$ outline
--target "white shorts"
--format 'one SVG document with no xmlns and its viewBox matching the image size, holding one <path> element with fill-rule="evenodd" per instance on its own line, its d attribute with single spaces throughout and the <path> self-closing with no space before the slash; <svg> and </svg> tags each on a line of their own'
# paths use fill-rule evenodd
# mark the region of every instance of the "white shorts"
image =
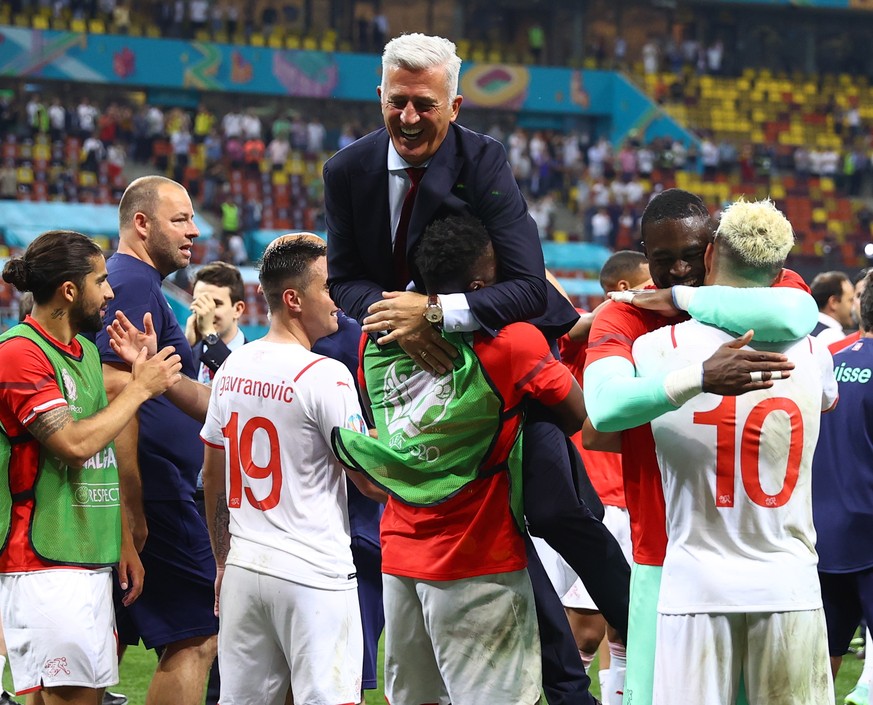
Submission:
<svg viewBox="0 0 873 705">
<path fill-rule="evenodd" d="M 538 554 L 549 577 L 564 606 L 569 608 L 600 611 L 590 596 L 581 580 L 568 564 L 543 540 L 537 537 L 532 537 Z M 630 521 L 627 509 L 604 504 L 604 514 L 603 523 L 618 542 L 629 565 L 632 561 L 632 546 L 630 534 Z"/>
<path fill-rule="evenodd" d="M 533 594 L 527 570 L 448 581 L 426 581 L 383 574 L 383 597 L 385 608 L 385 699 L 394 705 L 418 705 L 422 703 L 465 705 L 532 705 L 539 702 L 541 686 L 541 656 Z"/>
<path fill-rule="evenodd" d="M 659 615 L 656 644 L 653 705 L 674 705 L 678 703 L 735 703 L 741 671 L 749 705 L 834 705 L 834 697 L 823 610 L 815 610 L 774 613 Z"/>
<path fill-rule="evenodd" d="M 295 703 L 360 703 L 363 656 L 363 641 L 357 589 L 327 590 L 303 585 L 236 566 L 228 565 L 221 586 L 218 653 L 221 682 L 220 702 L 224 705 L 282 705 L 290 683 Z"/>
<path fill-rule="evenodd" d="M 73 686 L 91 688 L 104 688 L 118 683 L 118 647 L 112 596 L 112 573 L 108 568 L 99 570 L 60 569 L 0 575 L 0 607 L 10 666 L 16 691 L 20 694 L 42 687 Z"/>
</svg>

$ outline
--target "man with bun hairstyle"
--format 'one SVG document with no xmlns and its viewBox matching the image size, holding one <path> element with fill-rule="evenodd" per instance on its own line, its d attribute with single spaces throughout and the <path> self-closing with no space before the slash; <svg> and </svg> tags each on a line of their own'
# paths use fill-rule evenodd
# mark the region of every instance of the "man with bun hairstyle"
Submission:
<svg viewBox="0 0 873 705">
<path fill-rule="evenodd" d="M 0 558 L 0 605 L 13 677 L 17 693 L 40 691 L 44 704 L 98 705 L 105 687 L 119 682 L 110 567 L 117 565 L 125 604 L 131 604 L 141 593 L 143 573 L 122 508 L 113 440 L 147 400 L 161 394 L 180 380 L 180 357 L 168 346 L 147 361 L 144 349 L 137 355 L 129 380 L 109 404 L 103 388 L 99 355 L 94 345 L 79 334 L 100 330 L 107 305 L 113 297 L 102 252 L 95 242 L 73 231 L 50 231 L 35 239 L 22 257 L 7 261 L 2 278 L 20 290 L 32 292 L 35 306 L 23 322 L 0 336 Z"/>
</svg>

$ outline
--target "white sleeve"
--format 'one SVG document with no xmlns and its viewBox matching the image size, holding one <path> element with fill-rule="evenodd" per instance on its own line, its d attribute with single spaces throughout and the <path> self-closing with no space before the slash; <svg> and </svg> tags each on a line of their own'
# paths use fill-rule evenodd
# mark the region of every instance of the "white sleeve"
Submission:
<svg viewBox="0 0 873 705">
<path fill-rule="evenodd" d="M 634 341 L 632 349 L 632 354 L 637 375 L 641 377 L 657 375 L 668 371 L 665 365 L 665 356 L 662 351 L 665 345 L 669 344 L 669 337 L 670 326 L 666 326 L 641 336 Z"/>
<path fill-rule="evenodd" d="M 222 383 L 224 375 L 223 374 L 223 367 L 214 375 L 205 422 L 200 434 L 201 439 L 207 444 L 215 446 L 223 446 L 224 440 L 223 429 L 224 423 L 219 417 L 220 412 L 219 408 L 218 399 L 219 395 L 217 391 Z"/>
<path fill-rule="evenodd" d="M 838 401 L 839 393 L 839 387 L 835 377 L 833 362 L 833 358 L 829 350 L 816 338 L 812 338 L 814 350 L 816 356 L 820 367 L 822 378 L 822 412 L 830 411 Z"/>
<path fill-rule="evenodd" d="M 826 328 L 814 337 L 825 346 L 827 346 L 839 341 L 846 337 L 846 336 L 842 329 L 832 328 Z"/>
<path fill-rule="evenodd" d="M 443 325 L 444 329 L 449 332 L 471 332 L 481 329 L 481 325 L 475 318 L 470 307 L 465 294 L 461 293 L 453 294 L 440 294 L 438 298 L 443 311 L 444 318 Z"/>
<path fill-rule="evenodd" d="M 349 371 L 343 364 L 333 360 L 327 360 L 311 369 L 318 372 L 311 381 L 310 390 L 313 395 L 312 402 L 313 418 L 327 446 L 331 447 L 331 435 L 334 427 L 343 427 L 362 432 L 367 432 L 353 379 Z"/>
</svg>

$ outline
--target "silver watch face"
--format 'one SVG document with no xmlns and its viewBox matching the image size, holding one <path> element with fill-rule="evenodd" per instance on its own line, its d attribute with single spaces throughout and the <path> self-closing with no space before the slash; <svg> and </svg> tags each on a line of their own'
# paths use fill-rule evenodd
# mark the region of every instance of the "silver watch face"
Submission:
<svg viewBox="0 0 873 705">
<path fill-rule="evenodd" d="M 431 323 L 439 323 L 442 319 L 442 310 L 437 307 L 429 307 L 424 314 L 427 321 Z"/>
</svg>

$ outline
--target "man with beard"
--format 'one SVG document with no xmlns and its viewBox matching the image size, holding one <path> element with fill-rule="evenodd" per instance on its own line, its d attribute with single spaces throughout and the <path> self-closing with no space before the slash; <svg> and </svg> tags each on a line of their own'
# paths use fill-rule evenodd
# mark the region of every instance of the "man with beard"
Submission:
<svg viewBox="0 0 873 705">
<path fill-rule="evenodd" d="M 3 269 L 4 280 L 34 295 L 33 312 L 0 338 L 0 426 L 0 515 L 0 605 L 14 682 L 18 692 L 40 691 L 43 702 L 95 705 L 101 701 L 103 688 L 119 682 L 110 566 L 116 565 L 128 605 L 141 593 L 143 573 L 120 502 L 114 439 L 144 403 L 178 382 L 181 361 L 169 346 L 147 361 L 143 350 L 134 363 L 129 381 L 109 405 L 103 389 L 98 351 L 81 333 L 98 331 L 112 294 L 101 249 L 84 235 L 69 231 L 50 231 L 36 238 L 21 258 L 12 258 Z"/>
<path fill-rule="evenodd" d="M 152 705 L 197 705 L 202 702 L 206 675 L 215 657 L 217 622 L 212 610 L 215 566 L 204 521 L 197 512 L 194 497 L 197 476 L 204 458 L 198 436 L 208 403 L 210 388 L 197 382 L 191 351 L 184 333 L 161 292 L 161 279 L 190 263 L 192 242 L 199 235 L 190 198 L 182 185 L 161 176 L 145 176 L 130 183 L 119 203 L 120 242 L 117 253 L 106 262 L 110 282 L 117 295 L 107 309 L 112 318 L 120 308 L 133 324 L 156 336 L 158 346 L 173 345 L 181 356 L 183 379 L 172 392 L 144 404 L 137 419 L 128 424 L 116 442 L 122 462 L 120 472 L 134 539 L 149 578 L 141 599 L 133 606 L 119 610 L 119 639 L 122 644 L 136 644 L 141 638 L 145 646 L 161 655 L 146 698 Z M 112 398 L 128 383 L 129 368 L 111 346 L 105 330 L 97 336 L 108 396 Z"/>
<path fill-rule="evenodd" d="M 794 363 L 790 376 L 768 387 L 729 396 L 706 392 L 676 402 L 679 407 L 651 421 L 666 504 L 667 542 L 658 607 L 653 703 L 734 703 L 743 677 L 747 702 L 771 705 L 825 705 L 834 702 L 827 655 L 825 620 L 817 577 L 812 505 L 812 463 L 822 412 L 831 409 L 838 395 L 831 357 L 823 343 L 806 338 L 790 343 L 750 343 L 750 349 L 777 349 Z M 795 242 L 791 225 L 769 200 L 750 202 L 738 201 L 725 208 L 713 241 L 705 250 L 706 284 L 764 290 L 782 276 L 785 259 Z M 725 330 L 688 320 L 645 335 L 633 344 L 637 372 L 641 377 L 671 375 L 673 371 L 696 368 L 698 377 L 702 362 L 734 336 Z M 781 379 L 781 374 L 766 372 L 768 379 Z M 763 372 L 752 372 L 749 380 L 762 377 Z"/>
<path fill-rule="evenodd" d="M 668 189 L 651 200 L 642 217 L 641 226 L 644 247 L 654 285 L 659 288 L 675 287 L 673 291 L 647 294 L 619 292 L 635 306 L 617 304 L 604 307 L 592 324 L 583 385 L 588 416 L 585 430 L 623 431 L 620 444 L 597 445 L 600 450 L 621 450 L 625 495 L 630 517 L 634 560 L 627 651 L 627 671 L 623 702 L 638 705 L 651 704 L 656 610 L 666 541 L 664 499 L 649 421 L 702 391 L 731 395 L 771 387 L 774 370 L 786 376 L 794 366 L 781 354 L 742 350 L 754 334 L 756 340 L 787 341 L 801 338 L 812 330 L 817 318 L 817 307 L 809 295 L 793 289 L 807 289 L 798 275 L 785 269 L 774 286 L 788 287 L 768 291 L 766 300 L 760 289 L 739 289 L 728 287 L 689 288 L 702 286 L 705 271 L 704 254 L 715 233 L 709 212 L 700 197 L 679 189 Z M 632 354 L 633 343 L 639 336 L 676 321 L 677 308 L 688 310 L 696 319 L 745 335 L 722 346 L 698 369 L 644 379 L 636 377 Z M 648 305 L 659 310 L 640 310 L 647 298 L 656 300 Z M 760 381 L 751 381 L 750 372 L 761 373 Z M 675 317 L 663 316 L 665 309 Z M 593 447 L 586 437 L 586 447 Z"/>
</svg>

